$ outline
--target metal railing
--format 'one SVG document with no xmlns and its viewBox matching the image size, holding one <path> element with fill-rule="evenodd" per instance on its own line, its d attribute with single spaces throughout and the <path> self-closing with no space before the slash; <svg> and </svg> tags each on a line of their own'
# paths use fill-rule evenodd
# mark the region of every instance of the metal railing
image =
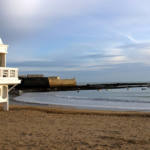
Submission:
<svg viewBox="0 0 150 150">
<path fill-rule="evenodd" d="M 0 78 L 18 78 L 18 69 L 16 68 L 10 68 L 4 67 L 0 67 Z"/>
</svg>

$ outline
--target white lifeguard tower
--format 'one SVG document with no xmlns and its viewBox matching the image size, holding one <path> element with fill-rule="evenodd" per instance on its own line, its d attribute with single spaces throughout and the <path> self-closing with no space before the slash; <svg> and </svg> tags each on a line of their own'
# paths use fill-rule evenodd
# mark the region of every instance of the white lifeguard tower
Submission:
<svg viewBox="0 0 150 150">
<path fill-rule="evenodd" d="M 8 97 L 9 89 L 8 85 L 16 85 L 20 83 L 22 81 L 18 79 L 18 69 L 16 68 L 7 68 L 6 65 L 6 57 L 8 45 L 3 44 L 2 40 L 1 39 L 0 37 L 0 103 L 3 103 L 4 109 L 4 110 L 8 111 L 9 109 L 9 99 Z"/>
</svg>

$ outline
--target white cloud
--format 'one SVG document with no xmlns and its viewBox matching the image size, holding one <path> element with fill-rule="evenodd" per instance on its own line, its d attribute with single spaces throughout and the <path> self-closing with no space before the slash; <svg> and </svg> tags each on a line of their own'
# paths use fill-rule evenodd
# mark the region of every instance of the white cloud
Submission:
<svg viewBox="0 0 150 150">
<path fill-rule="evenodd" d="M 111 64 L 119 64 L 128 62 L 129 63 L 126 57 L 127 56 L 116 56 L 111 58 L 107 61 L 110 61 Z"/>
<path fill-rule="evenodd" d="M 127 63 L 140 63 L 148 65 L 150 65 L 150 43 L 140 43 L 142 42 L 132 45 L 128 44 L 130 45 L 124 45 L 120 47 L 122 50 L 124 55 L 127 59 Z"/>
<path fill-rule="evenodd" d="M 108 47 L 107 49 L 106 47 L 105 54 L 110 55 L 123 55 L 123 50 L 120 48 L 116 48 L 118 47 L 114 48 L 116 47 L 112 48 Z"/>
<path fill-rule="evenodd" d="M 16 28 L 22 30 L 26 30 L 26 31 L 30 29 L 35 30 L 33 29 L 39 28 L 44 25 L 48 23 L 52 23 L 56 20 L 58 20 L 65 17 L 80 16 L 87 14 L 90 12 L 95 11 L 95 7 L 97 7 L 97 4 L 101 4 L 105 2 L 104 1 L 92 0 L 75 0 L 26 0 L 2 0 L 0 3 L 1 12 L 0 17 L 7 23 L 5 24 L 10 24 L 11 22 L 11 28 Z"/>
<path fill-rule="evenodd" d="M 10 0 L 6 0 L 4 3 L 4 7 L 6 8 L 6 14 L 10 15 L 10 17 L 14 18 L 12 19 L 18 18 L 16 19 L 21 19 L 21 18 L 23 19 L 30 18 L 38 14 L 39 14 L 40 8 L 41 3 L 40 0 L 12 0 L 14 1 Z"/>
<path fill-rule="evenodd" d="M 135 43 L 139 43 L 139 41 L 138 41 L 130 35 L 125 35 L 131 42 Z"/>
</svg>

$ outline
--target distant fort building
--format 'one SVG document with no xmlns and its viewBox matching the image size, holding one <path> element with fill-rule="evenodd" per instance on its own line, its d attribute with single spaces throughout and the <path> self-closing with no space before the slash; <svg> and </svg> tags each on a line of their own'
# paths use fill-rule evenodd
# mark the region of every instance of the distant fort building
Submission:
<svg viewBox="0 0 150 150">
<path fill-rule="evenodd" d="M 52 88 L 53 87 L 71 87 L 76 86 L 76 79 L 75 78 L 69 79 L 62 79 L 58 76 L 54 77 L 48 77 L 50 87 Z"/>
<path fill-rule="evenodd" d="M 8 45 L 3 44 L 2 40 L 1 39 L 0 37 L 0 103 L 4 104 L 3 105 L 4 110 L 9 110 L 9 98 L 8 94 L 9 92 L 13 87 L 21 82 L 22 81 L 18 79 L 18 69 L 16 68 L 7 68 L 6 65 L 6 57 Z M 12 85 L 10 89 L 9 89 L 8 85 Z"/>
<path fill-rule="evenodd" d="M 22 82 L 21 83 L 18 87 L 21 89 L 43 89 L 43 90 L 47 88 L 47 89 L 50 88 L 58 88 L 56 87 L 60 88 L 71 87 L 75 87 L 76 85 L 76 80 L 75 78 L 69 79 L 62 79 L 58 76 L 54 76 L 44 77 L 44 75 L 40 74 L 28 74 L 26 75 L 20 75 L 19 78 Z"/>
</svg>

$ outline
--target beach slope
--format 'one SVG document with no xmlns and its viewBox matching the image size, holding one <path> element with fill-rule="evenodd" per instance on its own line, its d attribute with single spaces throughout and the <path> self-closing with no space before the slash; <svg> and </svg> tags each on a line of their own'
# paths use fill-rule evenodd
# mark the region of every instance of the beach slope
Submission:
<svg viewBox="0 0 150 150">
<path fill-rule="evenodd" d="M 48 149 L 55 150 L 95 150 L 102 150 L 109 149 L 113 150 L 128 149 L 132 150 L 135 149 L 150 149 L 150 113 L 138 112 L 126 112 L 104 111 L 100 111 L 80 110 L 68 108 L 45 107 L 33 106 L 11 106 L 9 112 L 4 112 L 0 106 L 0 149 L 31 150 L 35 149 L 38 150 L 44 150 Z"/>
</svg>

